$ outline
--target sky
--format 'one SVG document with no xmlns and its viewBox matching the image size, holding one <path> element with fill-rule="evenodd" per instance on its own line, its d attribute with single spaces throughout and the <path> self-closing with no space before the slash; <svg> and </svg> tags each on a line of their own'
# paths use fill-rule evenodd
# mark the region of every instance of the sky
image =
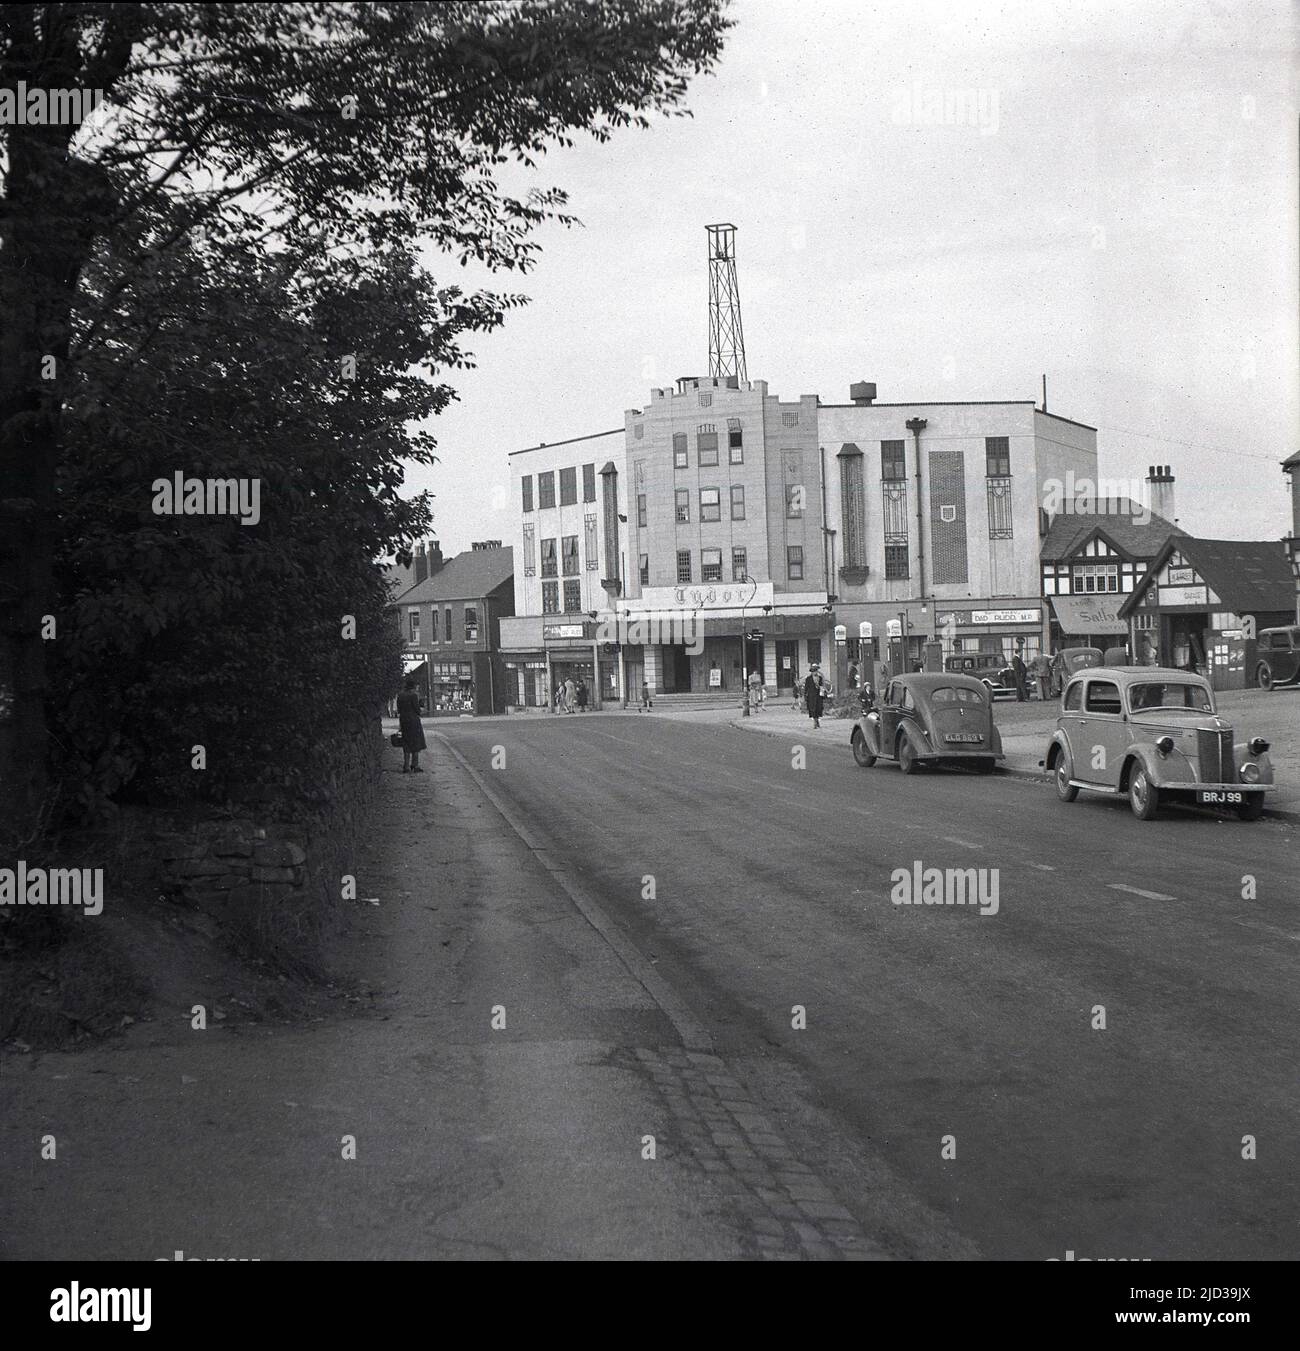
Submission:
<svg viewBox="0 0 1300 1351">
<path fill-rule="evenodd" d="M 441 463 L 411 472 L 407 489 L 434 491 L 435 532 L 448 556 L 483 538 L 514 542 L 508 452 L 623 426 L 623 413 L 681 375 L 708 373 L 706 223 L 734 222 L 748 373 L 786 400 L 814 392 L 825 402 L 846 402 L 851 381 L 875 381 L 880 402 L 1035 399 L 1047 374 L 1049 411 L 1097 427 L 1100 475 L 1140 481 L 1152 463 L 1172 466 L 1178 523 L 1199 536 L 1274 539 L 1289 532 L 1289 496 L 1279 462 L 1300 447 L 1300 339 L 1297 249 L 1297 10 L 1280 0 L 1048 0 L 855 3 L 851 0 L 734 0 L 732 29 L 716 72 L 693 83 L 687 99 L 692 115 L 550 153 L 530 182 L 565 188 L 582 228 L 543 228 L 541 261 L 528 276 L 491 276 L 430 256 L 438 279 L 526 292 L 532 302 L 475 343 L 476 370 L 450 373 L 460 399 L 433 422 Z"/>
</svg>

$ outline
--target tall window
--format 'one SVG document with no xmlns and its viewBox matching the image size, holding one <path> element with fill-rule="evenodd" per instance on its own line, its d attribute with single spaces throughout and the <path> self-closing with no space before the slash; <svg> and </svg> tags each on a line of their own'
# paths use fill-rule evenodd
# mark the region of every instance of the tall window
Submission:
<svg viewBox="0 0 1300 1351">
<path fill-rule="evenodd" d="M 692 558 L 690 550 L 677 550 L 676 555 L 676 576 L 679 583 L 692 581 Z"/>
<path fill-rule="evenodd" d="M 744 462 L 743 441 L 743 434 L 739 419 L 728 419 L 728 429 L 729 463 L 734 464 L 740 464 Z"/>
<path fill-rule="evenodd" d="M 594 462 L 582 465 L 583 481 L 583 499 L 584 503 L 596 501 L 595 467 Z"/>
<path fill-rule="evenodd" d="M 637 493 L 636 498 L 636 524 L 638 530 L 644 530 L 646 526 L 645 497 L 645 493 Z"/>
<path fill-rule="evenodd" d="M 581 600 L 581 584 L 579 580 L 567 580 L 563 582 L 564 594 L 564 613 L 574 613 L 580 611 L 582 607 Z"/>
<path fill-rule="evenodd" d="M 908 546 L 904 544 L 886 544 L 885 549 L 885 576 L 887 580 L 900 580 L 909 578 Z"/>
<path fill-rule="evenodd" d="M 525 577 L 536 576 L 536 559 L 535 526 L 531 521 L 523 524 L 523 560 Z"/>
<path fill-rule="evenodd" d="M 541 539 L 541 574 L 543 578 L 558 576 L 556 545 L 556 539 L 552 537 Z"/>
<path fill-rule="evenodd" d="M 521 478 L 522 500 L 522 509 L 525 513 L 533 511 L 533 479 L 531 475 L 526 475 Z"/>
<path fill-rule="evenodd" d="M 887 440 L 881 442 L 881 476 L 883 480 L 902 480 L 906 478 L 904 440 Z"/>
<path fill-rule="evenodd" d="M 705 424 L 697 431 L 697 462 L 700 467 L 713 467 L 718 465 L 718 435 L 712 424 Z"/>
<path fill-rule="evenodd" d="M 555 486 L 554 471 L 548 471 L 543 473 L 539 473 L 537 477 L 538 493 L 538 505 L 540 509 L 553 508 L 555 504 Z"/>
<path fill-rule="evenodd" d="M 639 568 L 640 582 L 643 587 L 649 585 L 649 555 L 644 553 L 639 556 Z"/>
<path fill-rule="evenodd" d="M 703 582 L 722 581 L 722 550 L 717 548 L 707 548 L 702 550 L 701 557 L 701 578 Z"/>
<path fill-rule="evenodd" d="M 469 643 L 478 641 L 479 634 L 477 608 L 476 606 L 466 605 L 464 609 L 464 627 L 465 641 Z"/>
<path fill-rule="evenodd" d="M 453 633 L 452 620 L 452 611 L 451 607 L 445 607 L 444 614 L 445 623 L 444 632 L 446 636 L 446 641 L 451 642 Z"/>
<path fill-rule="evenodd" d="M 1008 478 L 988 478 L 987 483 L 987 494 L 989 521 L 989 539 L 1013 539 L 1012 510 L 1012 480 Z"/>
<path fill-rule="evenodd" d="M 800 484 L 787 484 L 785 489 L 786 497 L 786 519 L 797 519 L 802 518 L 804 511 L 804 486 Z"/>
<path fill-rule="evenodd" d="M 543 614 L 559 614 L 559 581 L 543 581 L 542 586 L 542 604 Z"/>
<path fill-rule="evenodd" d="M 747 550 L 742 547 L 732 547 L 732 581 L 744 581 L 747 575 Z"/>
<path fill-rule="evenodd" d="M 799 409 L 787 409 L 782 412 L 783 425 L 788 426 L 795 426 L 799 424 Z"/>
<path fill-rule="evenodd" d="M 803 580 L 803 550 L 802 546 L 789 545 L 787 549 L 787 574 L 789 580 Z"/>
<path fill-rule="evenodd" d="M 689 511 L 689 500 L 690 494 L 688 489 L 677 489 L 675 493 L 675 518 L 678 523 L 689 523 L 690 518 Z"/>
<path fill-rule="evenodd" d="M 563 575 L 567 577 L 578 575 L 579 571 L 578 537 L 574 535 L 562 537 Z"/>
<path fill-rule="evenodd" d="M 416 608 L 411 608 L 408 612 L 408 627 L 409 639 L 412 644 L 418 644 L 420 637 L 420 611 Z"/>
<path fill-rule="evenodd" d="M 990 477 L 1005 477 L 1010 476 L 1009 437 L 985 437 L 986 453 L 986 474 Z"/>
<path fill-rule="evenodd" d="M 595 513 L 587 513 L 584 518 L 584 551 L 587 570 L 595 570 L 599 567 L 597 517 Z"/>
<path fill-rule="evenodd" d="M 720 490 L 715 487 L 700 489 L 700 520 L 704 523 L 720 522 Z"/>
<path fill-rule="evenodd" d="M 439 641 L 439 611 L 437 605 L 433 605 L 430 612 L 431 624 L 430 641 L 435 643 Z"/>
<path fill-rule="evenodd" d="M 746 520 L 744 486 L 737 484 L 730 487 L 731 520 Z"/>
<path fill-rule="evenodd" d="M 575 466 L 560 469 L 560 505 L 572 505 L 577 503 L 577 480 Z"/>
<path fill-rule="evenodd" d="M 864 457 L 855 445 L 844 449 L 840 454 L 842 524 L 843 530 L 844 567 L 849 568 L 861 568 L 866 566 Z"/>
<path fill-rule="evenodd" d="M 688 439 L 686 433 L 676 433 L 673 438 L 674 468 L 689 468 L 688 445 Z"/>
</svg>

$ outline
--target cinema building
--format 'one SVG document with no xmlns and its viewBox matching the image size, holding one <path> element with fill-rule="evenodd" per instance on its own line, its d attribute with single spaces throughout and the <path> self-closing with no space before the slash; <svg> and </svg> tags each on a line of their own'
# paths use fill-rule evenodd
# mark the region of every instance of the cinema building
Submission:
<svg viewBox="0 0 1300 1351">
<path fill-rule="evenodd" d="M 1050 623 L 1041 585 L 1040 546 L 1051 525 L 1045 506 L 1060 495 L 1059 484 L 1097 477 L 1096 429 L 1043 410 L 1032 401 L 879 403 L 874 383 L 852 384 L 848 404 L 822 404 L 819 410 L 819 464 L 826 491 L 825 569 L 844 641 L 836 655 L 841 671 L 850 657 L 887 662 L 894 671 L 936 665 L 949 655 L 978 652 L 998 653 L 1007 660 L 1019 649 L 1027 662 L 1049 643 Z"/>
</svg>

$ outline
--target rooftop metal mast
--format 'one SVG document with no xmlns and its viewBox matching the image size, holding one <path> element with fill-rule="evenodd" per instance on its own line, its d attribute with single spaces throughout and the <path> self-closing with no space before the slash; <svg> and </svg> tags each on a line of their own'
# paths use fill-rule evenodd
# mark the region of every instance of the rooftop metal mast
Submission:
<svg viewBox="0 0 1300 1351">
<path fill-rule="evenodd" d="M 740 384 L 748 383 L 736 264 L 735 243 L 736 226 L 723 223 L 707 226 L 709 267 L 709 370 L 712 377 L 734 376 Z"/>
</svg>

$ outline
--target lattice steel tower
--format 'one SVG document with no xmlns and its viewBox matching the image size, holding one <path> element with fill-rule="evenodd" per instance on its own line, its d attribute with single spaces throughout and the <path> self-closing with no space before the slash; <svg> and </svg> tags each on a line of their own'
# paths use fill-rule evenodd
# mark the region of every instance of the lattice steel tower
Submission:
<svg viewBox="0 0 1300 1351">
<path fill-rule="evenodd" d="M 747 383 L 746 363 L 736 265 L 735 242 L 736 227 L 730 223 L 707 225 L 709 268 L 709 359 L 710 375 L 714 377 L 734 376 L 740 384 Z"/>
</svg>

